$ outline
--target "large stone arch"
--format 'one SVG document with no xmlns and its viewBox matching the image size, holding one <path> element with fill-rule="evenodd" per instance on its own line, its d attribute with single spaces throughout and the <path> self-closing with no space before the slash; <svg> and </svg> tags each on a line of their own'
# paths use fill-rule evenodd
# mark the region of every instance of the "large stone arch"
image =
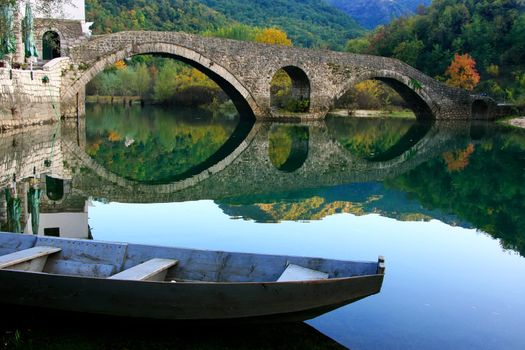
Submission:
<svg viewBox="0 0 525 350">
<path fill-rule="evenodd" d="M 135 55 L 150 54 L 159 55 L 173 58 L 188 64 L 199 70 L 205 74 L 219 85 L 233 101 L 242 117 L 248 115 L 252 118 L 254 114 L 258 114 L 261 110 L 254 98 L 248 90 L 232 73 L 222 66 L 209 58 L 194 50 L 177 44 L 156 42 L 158 43 L 128 44 L 123 47 L 119 47 L 116 51 L 99 59 L 94 63 L 85 67 L 79 67 L 81 75 L 76 77 L 73 83 L 63 87 L 65 90 L 63 94 L 63 101 L 71 101 L 77 93 L 81 92 L 85 87 L 94 77 L 105 69 L 118 61 Z"/>
<path fill-rule="evenodd" d="M 334 103 L 356 84 L 368 80 L 377 80 L 383 82 L 397 92 L 405 101 L 413 111 L 418 120 L 431 120 L 435 119 L 439 112 L 439 108 L 434 102 L 427 90 L 427 87 L 417 80 L 398 72 L 390 70 L 378 70 L 376 71 L 367 71 L 351 78 L 336 95 Z"/>
</svg>

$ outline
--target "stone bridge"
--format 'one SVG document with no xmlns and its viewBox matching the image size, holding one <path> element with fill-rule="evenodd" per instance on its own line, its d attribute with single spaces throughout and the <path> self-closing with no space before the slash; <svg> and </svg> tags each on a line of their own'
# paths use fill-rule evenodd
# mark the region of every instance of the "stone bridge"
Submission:
<svg viewBox="0 0 525 350">
<path fill-rule="evenodd" d="M 272 108 L 270 88 L 271 80 L 279 69 L 284 69 L 292 79 L 292 91 L 294 95 L 309 101 L 309 108 L 302 118 L 323 118 L 342 95 L 358 82 L 371 79 L 379 80 L 389 85 L 401 95 L 419 119 L 469 119 L 473 117 L 488 118 L 492 108 L 486 100 L 469 95 L 466 91 L 448 87 L 404 63 L 395 59 L 322 50 L 314 50 L 209 37 L 175 32 L 129 31 L 95 37 L 91 40 L 69 49 L 71 68 L 66 71 L 62 80 L 61 95 L 63 111 L 71 111 L 72 107 L 80 108 L 82 94 L 87 83 L 106 68 L 118 61 L 135 55 L 150 54 L 172 57 L 187 63 L 202 71 L 217 83 L 232 99 L 242 115 L 253 114 L 256 118 L 279 117 Z"/>
</svg>

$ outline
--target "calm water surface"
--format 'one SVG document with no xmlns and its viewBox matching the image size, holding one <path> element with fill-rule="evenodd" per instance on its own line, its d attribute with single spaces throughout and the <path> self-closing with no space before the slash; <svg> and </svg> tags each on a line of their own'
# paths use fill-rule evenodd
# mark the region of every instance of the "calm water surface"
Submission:
<svg viewBox="0 0 525 350">
<path fill-rule="evenodd" d="M 302 255 L 355 260 L 375 260 L 379 254 L 386 257 L 387 272 L 381 293 L 309 321 L 309 325 L 351 349 L 521 349 L 525 343 L 522 320 L 525 306 L 525 132 L 491 124 L 449 123 L 422 124 L 410 119 L 329 118 L 323 123 L 252 123 L 233 113 L 212 113 L 206 110 L 89 106 L 85 122 L 79 129 L 64 124 L 57 142 L 50 144 L 48 127 L 5 135 L 0 146 L 5 171 L 0 179 L 2 187 L 11 188 L 13 172 L 17 174 L 17 192 L 22 198 L 29 177 L 36 171 L 44 193 L 41 202 L 39 233 L 139 243 L 274 254 Z M 18 219 L 21 229 L 31 233 L 27 212 Z M 12 229 L 13 224 L 4 208 L 2 230 Z M 51 161 L 51 166 L 43 166 L 43 158 Z"/>
</svg>

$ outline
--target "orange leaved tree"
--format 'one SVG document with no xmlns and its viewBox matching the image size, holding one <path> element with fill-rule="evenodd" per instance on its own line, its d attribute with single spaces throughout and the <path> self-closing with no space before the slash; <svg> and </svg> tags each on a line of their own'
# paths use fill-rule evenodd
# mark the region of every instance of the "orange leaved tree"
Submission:
<svg viewBox="0 0 525 350">
<path fill-rule="evenodd" d="M 292 42 L 287 36 L 286 32 L 283 31 L 276 28 L 266 28 L 256 35 L 255 40 L 257 42 L 270 44 L 274 44 L 288 46 L 292 46 Z"/>
<path fill-rule="evenodd" d="M 455 54 L 454 58 L 450 65 L 447 69 L 445 73 L 449 78 L 446 82 L 448 85 L 469 90 L 473 90 L 480 81 L 480 76 L 475 67 L 476 61 L 468 54 L 461 55 Z"/>
</svg>

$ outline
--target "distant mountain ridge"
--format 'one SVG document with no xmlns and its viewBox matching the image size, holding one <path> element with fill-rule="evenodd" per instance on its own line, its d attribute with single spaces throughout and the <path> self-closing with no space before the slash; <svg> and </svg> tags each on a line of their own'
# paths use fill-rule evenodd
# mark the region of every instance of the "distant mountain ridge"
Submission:
<svg viewBox="0 0 525 350">
<path fill-rule="evenodd" d="M 396 18 L 406 15 L 414 14 L 417 8 L 420 4 L 427 6 L 433 1 L 430 0 L 325 0 L 331 5 L 338 8 L 353 18 L 362 26 L 368 29 L 372 29 L 382 24 L 386 24 Z"/>
</svg>

